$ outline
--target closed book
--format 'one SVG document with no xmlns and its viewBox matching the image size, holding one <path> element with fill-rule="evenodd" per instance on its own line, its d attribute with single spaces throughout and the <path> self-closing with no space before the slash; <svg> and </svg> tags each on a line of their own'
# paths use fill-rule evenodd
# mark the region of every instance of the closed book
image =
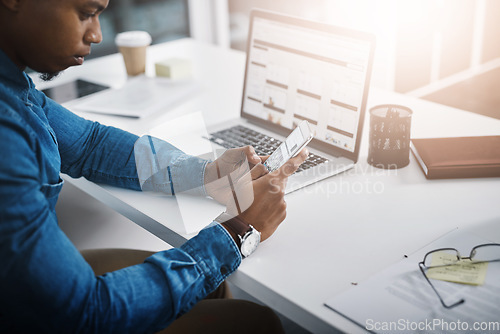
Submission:
<svg viewBox="0 0 500 334">
<path fill-rule="evenodd" d="M 480 136 L 476 137 L 429 138 L 411 140 L 411 149 L 421 168 L 428 179 L 465 178 L 490 177 L 500 177 L 500 136 Z"/>
</svg>

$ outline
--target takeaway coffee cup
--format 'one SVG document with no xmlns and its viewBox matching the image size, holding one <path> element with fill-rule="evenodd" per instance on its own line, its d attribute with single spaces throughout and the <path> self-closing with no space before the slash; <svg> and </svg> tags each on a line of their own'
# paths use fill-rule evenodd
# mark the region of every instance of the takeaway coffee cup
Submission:
<svg viewBox="0 0 500 334">
<path fill-rule="evenodd" d="M 151 43 L 152 39 L 149 33 L 142 31 L 130 31 L 126 32 L 120 33 L 115 37 L 115 42 L 119 50 L 123 57 L 128 76 L 135 76 L 145 72 L 146 58 L 146 49 Z"/>
</svg>

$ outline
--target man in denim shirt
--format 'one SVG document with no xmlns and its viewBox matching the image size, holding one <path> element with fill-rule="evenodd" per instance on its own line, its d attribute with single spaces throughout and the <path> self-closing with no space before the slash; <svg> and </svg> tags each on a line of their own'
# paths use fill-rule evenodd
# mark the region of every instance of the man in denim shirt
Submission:
<svg viewBox="0 0 500 334">
<path fill-rule="evenodd" d="M 274 315 L 265 308 L 241 301 L 223 300 L 215 304 L 204 298 L 217 288 L 241 263 L 239 232 L 231 228 L 233 220 L 254 226 L 261 234 L 261 240 L 268 238 L 285 218 L 284 188 L 288 176 L 306 159 L 307 151 L 303 152 L 276 172 L 267 173 L 251 147 L 227 151 L 222 158 L 210 163 L 184 154 L 169 144 L 148 137 L 144 139 L 118 129 L 85 120 L 73 114 L 38 91 L 23 70 L 28 66 L 48 79 L 70 66 L 81 65 L 92 44 L 102 41 L 98 15 L 108 6 L 108 0 L 0 0 L 0 320 L 0 333 L 23 333 L 30 332 L 67 333 L 88 332 L 151 333 L 167 328 L 168 333 L 205 332 L 273 332 L 282 330 Z M 58 227 L 55 206 L 62 184 L 59 174 L 63 172 L 73 177 L 83 176 L 93 181 L 136 190 L 156 189 L 159 181 L 171 194 L 196 189 L 219 200 L 229 200 L 227 194 L 212 182 L 233 172 L 235 157 L 245 156 L 252 168 L 250 184 L 255 201 L 235 218 L 207 228 L 179 248 L 156 253 L 138 264 L 106 273 L 91 267 Z M 153 143 L 155 156 L 169 165 L 147 179 L 139 178 L 134 147 Z"/>
</svg>

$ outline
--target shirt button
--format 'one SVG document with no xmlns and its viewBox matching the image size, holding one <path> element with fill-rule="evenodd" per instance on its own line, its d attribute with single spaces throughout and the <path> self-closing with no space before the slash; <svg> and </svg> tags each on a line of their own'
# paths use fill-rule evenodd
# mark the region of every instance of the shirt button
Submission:
<svg viewBox="0 0 500 334">
<path fill-rule="evenodd" d="M 228 270 L 226 266 L 222 266 L 220 270 L 220 272 L 222 275 L 226 275 L 228 272 Z"/>
</svg>

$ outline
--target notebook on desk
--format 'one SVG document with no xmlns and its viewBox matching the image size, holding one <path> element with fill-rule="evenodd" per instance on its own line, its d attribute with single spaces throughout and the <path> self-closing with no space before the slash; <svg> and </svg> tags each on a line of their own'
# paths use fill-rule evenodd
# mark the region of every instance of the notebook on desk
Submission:
<svg viewBox="0 0 500 334">
<path fill-rule="evenodd" d="M 491 177 L 500 177 L 500 136 L 479 136 L 475 137 L 428 138 L 411 140 L 411 149 L 426 177 L 426 178 L 431 179 L 464 178 Z"/>
<path fill-rule="evenodd" d="M 358 159 L 375 46 L 374 36 L 366 33 L 255 9 L 251 14 L 247 48 L 247 55 L 240 118 L 209 128 L 209 139 L 218 147 L 225 149 L 247 145 L 253 145 L 259 155 L 267 155 L 273 152 L 301 120 L 308 120 L 315 137 L 309 145 L 310 156 L 299 171 L 290 177 L 287 184 L 287 193 L 352 168 Z"/>
</svg>

